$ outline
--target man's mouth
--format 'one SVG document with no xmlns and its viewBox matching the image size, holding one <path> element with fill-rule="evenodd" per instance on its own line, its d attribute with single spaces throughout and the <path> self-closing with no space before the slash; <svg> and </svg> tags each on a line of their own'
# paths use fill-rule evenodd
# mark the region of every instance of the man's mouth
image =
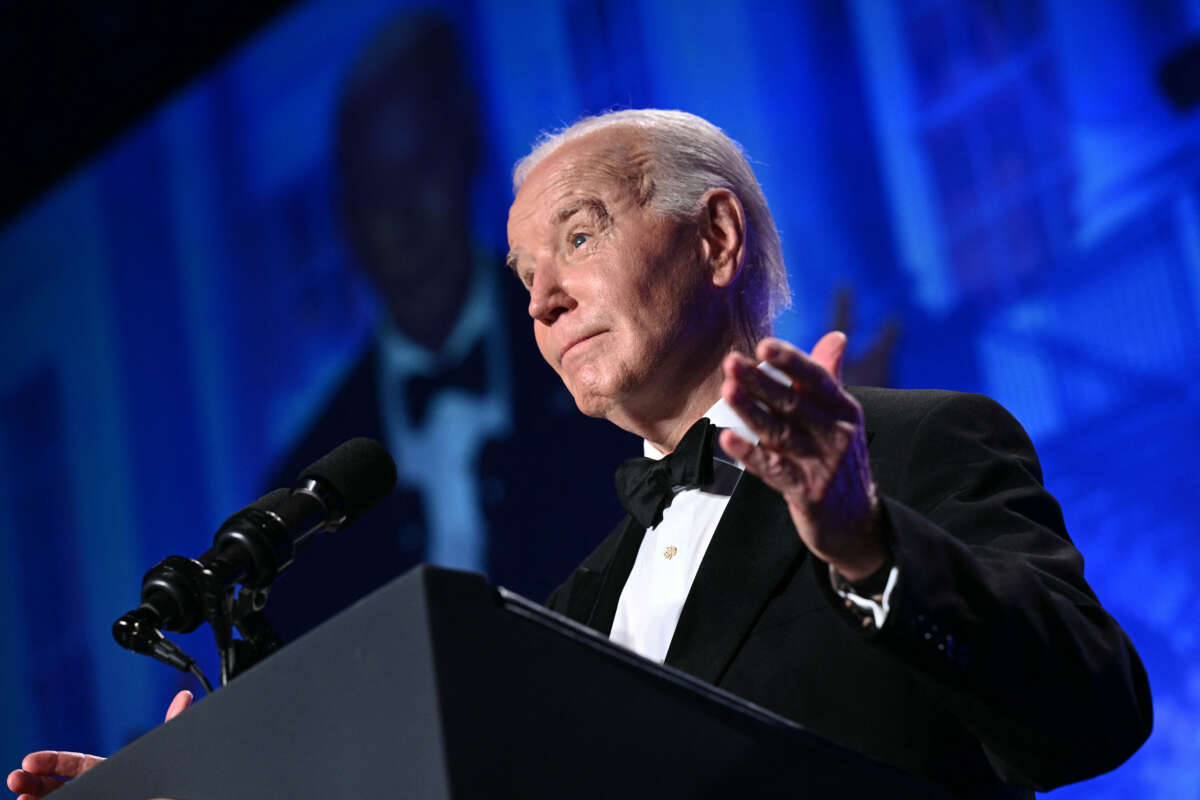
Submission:
<svg viewBox="0 0 1200 800">
<path fill-rule="evenodd" d="M 594 338 L 605 331 L 597 331 L 577 338 L 571 341 L 560 351 L 559 360 L 560 365 L 567 354 L 579 345 L 584 343 Z"/>
</svg>

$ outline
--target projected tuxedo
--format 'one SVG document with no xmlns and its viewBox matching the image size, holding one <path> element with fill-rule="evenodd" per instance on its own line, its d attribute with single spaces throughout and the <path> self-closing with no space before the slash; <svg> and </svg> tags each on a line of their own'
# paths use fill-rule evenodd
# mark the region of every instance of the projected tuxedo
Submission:
<svg viewBox="0 0 1200 800">
<path fill-rule="evenodd" d="M 446 374 L 414 374 L 390 394 L 381 385 L 379 344 L 367 348 L 304 435 L 284 459 L 266 486 L 289 486 L 301 469 L 352 436 L 368 436 L 385 444 L 401 463 L 402 477 L 397 490 L 335 540 L 324 537 L 312 545 L 277 584 L 269 614 L 281 634 L 288 642 L 353 602 L 430 557 L 431 497 L 438 489 L 434 483 L 421 484 L 402 476 L 406 460 L 413 473 L 425 468 L 437 481 L 467 483 L 475 490 L 487 542 L 486 571 L 492 582 L 540 599 L 603 531 L 602 522 L 582 519 L 572 526 L 579 538 L 562 539 L 563 521 L 575 510 L 606 500 L 619 509 L 615 499 L 597 498 L 596 487 L 609 485 L 612 467 L 627 454 L 629 435 L 578 414 L 560 380 L 540 359 L 518 356 L 528 353 L 529 321 L 522 313 L 496 314 L 500 324 L 481 328 L 459 359 L 441 358 Z M 517 353 L 507 364 L 511 400 L 504 398 L 508 414 L 507 426 L 484 427 L 482 414 L 465 422 L 479 456 L 463 470 L 450 471 L 416 461 L 403 442 L 390 434 L 389 418 L 400 417 L 419 433 L 437 434 L 439 404 L 450 398 L 449 408 L 471 404 L 486 410 L 489 404 L 489 377 L 498 371 L 493 352 L 504 347 Z M 497 280 L 495 310 L 518 308 L 528 295 L 515 280 Z M 450 417 L 440 427 L 456 426 L 456 418 Z"/>
<path fill-rule="evenodd" d="M 1082 575 L 1082 559 L 1067 537 L 1057 503 L 1041 484 L 1040 468 L 1031 444 L 1018 423 L 994 402 L 979 396 L 944 392 L 851 388 L 864 410 L 871 466 L 900 574 L 888 617 L 880 630 L 866 633 L 832 590 L 827 566 L 805 551 L 781 497 L 749 473 L 743 475 L 723 515 L 684 606 L 665 662 L 770 709 L 853 749 L 965 793 L 992 796 L 1029 796 L 1025 791 L 997 785 L 999 781 L 1041 787 L 1079 779 L 1114 767 L 1149 731 L 1149 691 L 1141 664 L 1123 632 L 1101 607 Z M 550 599 L 549 607 L 606 634 L 645 530 L 627 516 Z"/>
</svg>

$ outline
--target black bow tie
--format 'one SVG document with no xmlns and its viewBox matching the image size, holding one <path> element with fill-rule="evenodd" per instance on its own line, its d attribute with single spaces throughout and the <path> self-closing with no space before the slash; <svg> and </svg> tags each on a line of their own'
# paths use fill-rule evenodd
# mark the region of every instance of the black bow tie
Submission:
<svg viewBox="0 0 1200 800">
<path fill-rule="evenodd" d="M 673 452 L 659 460 L 644 457 L 629 459 L 617 469 L 615 476 L 616 489 L 622 506 L 644 527 L 652 527 L 661 521 L 663 510 L 670 505 L 676 487 L 697 488 L 713 482 L 713 445 L 716 428 L 706 418 L 702 418 L 689 429 Z"/>
<path fill-rule="evenodd" d="M 481 337 L 463 360 L 446 366 L 443 357 L 438 359 L 439 371 L 428 375 L 416 374 L 406 378 L 403 387 L 405 402 L 408 410 L 409 420 L 414 427 L 420 428 L 424 426 L 427 412 L 431 401 L 434 397 L 450 388 L 457 388 L 476 397 L 483 397 L 487 392 L 487 364 L 484 341 Z"/>
</svg>

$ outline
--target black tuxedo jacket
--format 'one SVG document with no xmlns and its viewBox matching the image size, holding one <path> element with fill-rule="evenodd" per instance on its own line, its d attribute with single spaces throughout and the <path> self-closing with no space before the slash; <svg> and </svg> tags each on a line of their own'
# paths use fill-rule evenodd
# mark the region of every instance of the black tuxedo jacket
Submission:
<svg viewBox="0 0 1200 800">
<path fill-rule="evenodd" d="M 900 575 L 884 626 L 867 633 L 832 591 L 827 566 L 808 553 L 795 531 L 781 496 L 747 473 L 742 477 L 714 535 L 684 606 L 665 662 L 803 724 L 828 738 L 968 796 L 1032 796 L 1027 787 L 1043 789 L 1098 774 L 1123 762 L 1148 736 L 1152 715 L 1146 675 L 1130 642 L 1084 581 L 1082 558 L 1066 534 L 1058 504 L 1042 485 L 1039 463 L 1024 430 L 1002 407 L 983 396 L 944 392 L 851 388 L 864 410 L 872 471 Z M 628 516 L 549 599 L 550 607 L 607 635 L 644 531 Z"/>
</svg>

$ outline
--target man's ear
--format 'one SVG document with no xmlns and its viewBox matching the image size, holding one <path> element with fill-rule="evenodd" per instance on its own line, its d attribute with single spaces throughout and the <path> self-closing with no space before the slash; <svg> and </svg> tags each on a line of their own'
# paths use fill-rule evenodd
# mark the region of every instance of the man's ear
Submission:
<svg viewBox="0 0 1200 800">
<path fill-rule="evenodd" d="M 712 281 L 715 286 L 722 287 L 731 285 L 739 273 L 743 263 L 745 247 L 745 215 L 741 202 L 732 191 L 722 188 L 708 190 L 702 199 L 702 222 L 701 226 L 703 253 L 712 270 Z"/>
</svg>

